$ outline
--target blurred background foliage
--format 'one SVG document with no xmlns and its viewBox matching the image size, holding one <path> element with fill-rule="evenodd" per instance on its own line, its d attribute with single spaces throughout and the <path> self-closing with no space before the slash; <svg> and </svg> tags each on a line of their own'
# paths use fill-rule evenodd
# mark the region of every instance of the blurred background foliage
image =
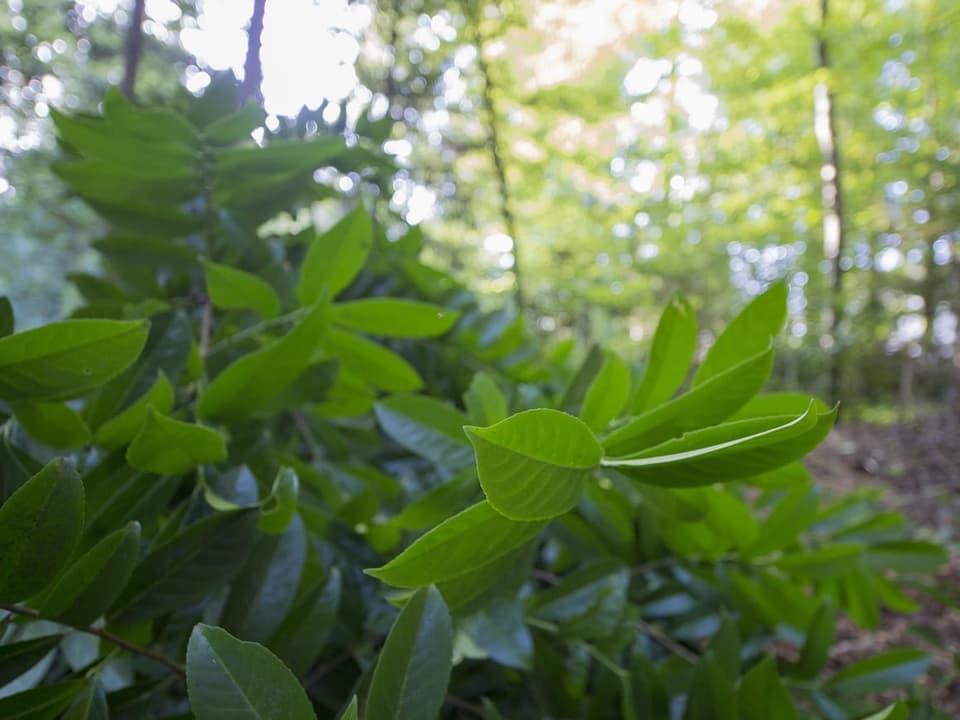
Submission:
<svg viewBox="0 0 960 720">
<path fill-rule="evenodd" d="M 372 138 L 396 158 L 398 171 L 376 186 L 348 174 L 337 180 L 342 191 L 380 195 L 380 205 L 424 230 L 427 260 L 481 293 L 489 308 L 514 307 L 552 344 L 571 338 L 603 343 L 638 358 L 651 339 L 659 308 L 677 291 L 689 295 L 702 322 L 704 348 L 725 319 L 777 277 L 789 280 L 790 320 L 778 357 L 777 382 L 845 401 L 848 411 L 879 405 L 954 408 L 958 402 L 960 189 L 957 184 L 960 87 L 959 6 L 939 0 L 665 0 L 369 1 L 257 0 L 264 11 L 260 86 L 267 115 L 262 133 L 304 137 L 332 132 Z M 88 244 L 101 230 L 95 217 L 53 176 L 48 163 L 58 155 L 50 120 L 51 109 L 94 110 L 107 86 L 129 82 L 139 100 L 171 99 L 179 92 L 201 93 L 221 71 L 243 77 L 253 0 L 4 0 L 0 7 L 0 209 L 0 294 L 11 295 L 22 328 L 69 313 L 79 296 L 59 279 L 66 273 L 93 271 L 97 261 Z M 314 214 L 321 222 L 334 214 L 319 201 Z"/>
</svg>

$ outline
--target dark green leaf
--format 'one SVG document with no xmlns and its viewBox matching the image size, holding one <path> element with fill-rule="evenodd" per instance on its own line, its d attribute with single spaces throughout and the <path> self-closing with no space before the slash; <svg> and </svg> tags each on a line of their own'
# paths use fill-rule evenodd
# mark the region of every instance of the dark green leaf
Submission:
<svg viewBox="0 0 960 720">
<path fill-rule="evenodd" d="M 453 471 L 461 470 L 473 463 L 473 453 L 463 429 L 467 422 L 467 417 L 451 406 L 436 399 L 415 395 L 402 394 L 389 397 L 376 404 L 375 413 L 381 427 L 397 443 L 411 451 Z"/>
<path fill-rule="evenodd" d="M 930 663 L 930 657 L 923 651 L 914 649 L 900 648 L 874 655 L 848 665 L 835 674 L 825 683 L 824 688 L 833 693 L 849 696 L 880 692 L 909 685 L 925 672 Z"/>
<path fill-rule="evenodd" d="M 187 684 L 192 710 L 198 720 L 315 720 L 315 713 L 305 692 L 289 669 L 265 648 L 255 643 L 239 641 L 220 628 L 199 624 L 192 631 L 187 651 Z"/>
<path fill-rule="evenodd" d="M 15 318 L 12 304 L 7 296 L 4 295 L 0 297 L 0 338 L 13 334 L 15 331 Z"/>
<path fill-rule="evenodd" d="M 773 718 L 780 720 L 796 720 L 798 716 L 790 695 L 777 674 L 776 665 L 772 658 L 766 657 L 745 675 L 737 692 L 737 702 L 738 720 L 769 720 Z"/>
<path fill-rule="evenodd" d="M 0 508 L 0 602 L 18 602 L 40 591 L 56 578 L 70 557 L 82 531 L 84 520 L 84 487 L 71 461 L 58 458 L 53 460 L 15 492 Z"/>
<path fill-rule="evenodd" d="M 798 535 L 815 521 L 817 512 L 817 503 L 815 493 L 808 487 L 801 486 L 793 490 L 783 497 L 761 526 L 757 538 L 745 551 L 746 556 L 759 556 L 785 547 L 797 541 Z"/>
<path fill-rule="evenodd" d="M 109 720 L 109 711 L 105 692 L 101 683 L 94 678 L 88 681 L 85 688 L 76 698 L 68 710 L 63 716 L 61 720 Z"/>
<path fill-rule="evenodd" d="M 284 532 L 295 517 L 298 503 L 299 491 L 299 480 L 295 471 L 290 468 L 282 467 L 277 474 L 270 494 L 261 507 L 261 513 L 259 528 L 262 532 L 269 534 L 279 534 Z"/>
<path fill-rule="evenodd" d="M 60 715 L 69 705 L 73 699 L 84 687 L 84 680 L 68 680 L 52 684 L 45 685 L 0 699 L 0 718 L 7 720 L 52 720 Z"/>
<path fill-rule="evenodd" d="M 584 423 L 573 416 L 552 409 L 538 409 L 519 413 L 488 428 L 470 427 L 464 428 L 476 452 L 479 481 L 490 503 L 497 511 L 514 520 L 544 520 L 563 514 L 575 506 L 581 495 L 584 483 L 600 463 L 602 449 L 591 431 Z"/>
<path fill-rule="evenodd" d="M 133 522 L 125 528 L 108 535 L 90 550 L 72 563 L 67 570 L 42 598 L 37 607 L 43 616 L 74 625 L 88 625 L 98 618 L 115 600 L 128 582 L 140 557 L 140 523 Z"/>
<path fill-rule="evenodd" d="M 776 562 L 777 567 L 790 575 L 807 579 L 816 580 L 841 576 L 860 566 L 865 546 L 852 543 L 837 543 L 806 552 L 801 552 L 785 555 Z"/>
<path fill-rule="evenodd" d="M 64 403 L 54 403 L 23 401 L 11 404 L 15 415 L 20 424 L 29 435 L 40 442 L 54 448 L 78 448 L 88 443 L 90 439 L 90 432 L 83 420 L 77 412 Z"/>
<path fill-rule="evenodd" d="M 806 631 L 806 638 L 799 660 L 789 667 L 789 674 L 793 677 L 803 680 L 812 680 L 826 664 L 835 636 L 835 613 L 829 600 L 825 600 L 818 608 L 812 617 Z"/>
<path fill-rule="evenodd" d="M 342 585 L 340 570 L 332 567 L 325 583 L 320 582 L 299 588 L 292 608 L 283 622 L 277 629 L 268 645 L 298 676 L 306 673 L 323 651 L 328 638 L 334 627 L 341 600 Z"/>
<path fill-rule="evenodd" d="M 398 617 L 384 645 L 373 674 L 366 706 L 366 717 L 387 720 L 432 720 L 437 716 L 444 701 L 452 664 L 453 634 L 451 618 L 439 592 L 434 587 L 424 587 L 412 596 Z"/>
<path fill-rule="evenodd" d="M 694 674 L 683 717 L 686 720 L 739 720 L 733 686 L 712 652 L 709 651 L 702 656 Z"/>
<path fill-rule="evenodd" d="M 63 636 L 56 634 L 0 645 L 0 688 L 21 675 L 41 661 L 44 657 L 58 646 Z"/>
</svg>

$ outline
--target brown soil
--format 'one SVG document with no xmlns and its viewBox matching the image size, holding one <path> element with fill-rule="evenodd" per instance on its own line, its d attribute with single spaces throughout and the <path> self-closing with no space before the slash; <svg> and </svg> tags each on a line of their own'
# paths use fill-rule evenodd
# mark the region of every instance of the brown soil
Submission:
<svg viewBox="0 0 960 720">
<path fill-rule="evenodd" d="M 910 616 L 885 613 L 877 630 L 865 631 L 843 618 L 838 629 L 838 641 L 830 660 L 838 666 L 872 655 L 887 648 L 909 646 L 922 648 L 933 654 L 933 665 L 924 680 L 938 708 L 952 717 L 960 718 L 960 601 L 960 553 L 955 551 L 960 538 L 960 417 L 941 415 L 899 425 L 856 423 L 841 425 L 809 459 L 808 465 L 815 478 L 832 492 L 840 493 L 871 486 L 883 490 L 883 503 L 889 508 L 903 513 L 912 524 L 952 547 L 951 562 L 943 568 L 937 582 L 938 590 L 952 599 L 949 605 L 923 594 L 911 593 L 921 604 L 920 611 Z"/>
</svg>

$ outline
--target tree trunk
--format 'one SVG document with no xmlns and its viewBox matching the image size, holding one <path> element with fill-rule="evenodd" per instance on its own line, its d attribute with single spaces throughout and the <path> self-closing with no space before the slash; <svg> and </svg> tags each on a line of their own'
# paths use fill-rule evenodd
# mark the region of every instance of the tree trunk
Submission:
<svg viewBox="0 0 960 720">
<path fill-rule="evenodd" d="M 825 258 L 831 262 L 832 270 L 829 305 L 827 312 L 827 331 L 832 341 L 830 372 L 830 393 L 832 402 L 838 400 L 841 394 L 843 349 L 838 337 L 838 331 L 843 315 L 843 271 L 841 260 L 844 248 L 844 226 L 842 197 L 841 168 L 836 129 L 834 95 L 829 85 L 831 66 L 826 31 L 829 15 L 828 0 L 821 0 L 821 25 L 816 44 L 817 67 L 827 74 L 826 82 L 819 82 L 814 89 L 814 129 L 821 155 L 821 170 L 823 218 L 823 246 Z"/>
<path fill-rule="evenodd" d="M 255 0 L 248 30 L 248 41 L 244 67 L 244 78 L 240 89 L 239 98 L 241 106 L 252 98 L 258 103 L 262 104 L 263 98 L 261 86 L 263 78 L 261 56 L 262 35 L 266 0 Z"/>
<path fill-rule="evenodd" d="M 135 87 L 137 72 L 142 51 L 142 27 L 145 14 L 145 0 L 134 0 L 130 23 L 127 30 L 124 48 L 124 75 L 121 87 L 122 92 L 128 99 L 133 100 L 135 92 Z"/>
</svg>

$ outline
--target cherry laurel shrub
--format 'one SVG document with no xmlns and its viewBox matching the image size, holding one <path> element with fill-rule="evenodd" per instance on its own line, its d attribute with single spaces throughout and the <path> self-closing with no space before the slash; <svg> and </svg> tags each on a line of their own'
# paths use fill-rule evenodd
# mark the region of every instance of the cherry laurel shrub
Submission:
<svg viewBox="0 0 960 720">
<path fill-rule="evenodd" d="M 578 353 L 570 342 L 543 346 L 511 311 L 483 312 L 473 294 L 419 260 L 422 237 L 378 204 L 374 213 L 337 191 L 339 177 L 385 195 L 394 169 L 378 149 L 385 128 L 363 119 L 349 142 L 334 133 L 252 142 L 263 111 L 237 105 L 230 88 L 219 82 L 203 98 L 180 98 L 170 107 L 138 108 L 111 91 L 100 115 L 53 116 L 64 154 L 55 171 L 104 221 L 100 274 L 69 276 L 84 301 L 69 319 L 16 333 L 10 302 L 0 303 L 0 501 L 0 718 L 390 719 L 477 718 L 706 719 L 903 718 L 924 699 L 916 680 L 929 664 L 923 651 L 895 648 L 840 669 L 826 667 L 839 611 L 864 628 L 876 627 L 882 608 L 909 612 L 915 604 L 902 588 L 920 585 L 945 558 L 941 547 L 915 539 L 902 519 L 858 495 L 826 503 L 799 462 L 832 428 L 837 410 L 808 395 L 762 392 L 786 310 L 785 286 L 775 283 L 732 320 L 691 374 L 698 329 L 692 307 L 678 296 L 664 310 L 644 366 L 599 347 Z M 319 234 L 297 212 L 318 202 L 350 210 Z M 882 710 L 872 694 L 907 687 L 906 701 Z"/>
</svg>

